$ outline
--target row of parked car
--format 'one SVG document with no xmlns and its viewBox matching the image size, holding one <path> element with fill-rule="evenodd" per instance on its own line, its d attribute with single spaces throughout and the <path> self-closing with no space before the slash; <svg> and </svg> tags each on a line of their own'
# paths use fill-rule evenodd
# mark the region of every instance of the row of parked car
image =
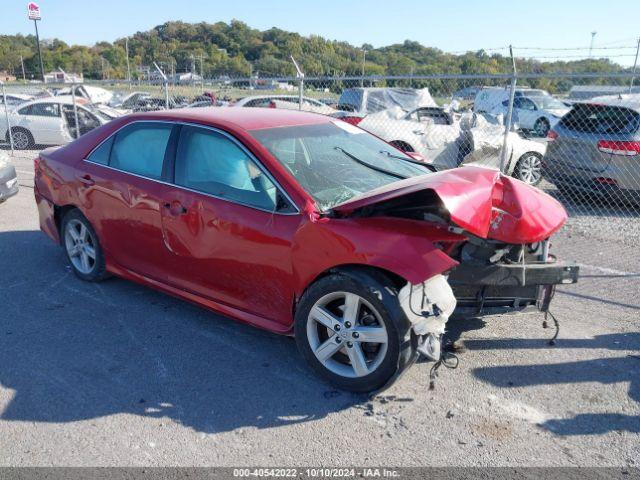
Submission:
<svg viewBox="0 0 640 480">
<path fill-rule="evenodd" d="M 225 106 L 230 107 L 255 107 L 304 110 L 335 117 L 369 131 L 419 160 L 430 164 L 438 171 L 472 163 L 499 169 L 503 161 L 505 172 L 531 185 L 537 185 L 544 176 L 559 186 L 615 194 L 640 190 L 640 168 L 637 161 L 640 150 L 637 138 L 640 101 L 632 98 L 603 97 L 589 103 L 579 103 L 570 108 L 541 89 L 517 88 L 514 100 L 513 123 L 517 126 L 505 136 L 504 118 L 509 100 L 509 90 L 501 87 L 483 87 L 465 95 L 473 100 L 471 108 L 461 109 L 455 99 L 447 106 L 438 106 L 427 89 L 387 88 L 346 88 L 338 99 L 317 99 L 295 95 L 255 95 L 233 100 L 206 93 L 194 98 L 174 97 L 170 98 L 170 108 Z M 58 90 L 54 95 L 38 98 L 15 94 L 6 96 L 15 148 L 24 149 L 39 145 L 61 145 L 123 114 L 165 109 L 167 100 L 153 97 L 147 92 L 133 92 L 120 95 L 95 86 L 78 85 L 73 92 L 69 88 Z M 9 133 L 4 116 L 0 114 L 0 138 L 8 139 Z M 533 136 L 547 136 L 547 142 L 532 139 Z"/>
</svg>

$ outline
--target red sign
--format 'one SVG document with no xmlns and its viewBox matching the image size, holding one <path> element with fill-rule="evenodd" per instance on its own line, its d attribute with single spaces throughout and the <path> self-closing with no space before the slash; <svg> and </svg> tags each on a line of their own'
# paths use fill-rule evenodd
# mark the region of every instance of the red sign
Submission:
<svg viewBox="0 0 640 480">
<path fill-rule="evenodd" d="M 27 4 L 28 12 L 28 16 L 29 20 L 41 20 L 41 18 L 40 7 L 35 3 L 31 2 Z"/>
</svg>

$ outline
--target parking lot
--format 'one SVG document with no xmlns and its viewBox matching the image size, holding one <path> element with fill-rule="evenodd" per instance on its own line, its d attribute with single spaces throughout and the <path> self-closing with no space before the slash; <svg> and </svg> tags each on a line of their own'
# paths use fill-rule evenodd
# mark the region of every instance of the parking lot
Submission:
<svg viewBox="0 0 640 480">
<path fill-rule="evenodd" d="M 640 462 L 640 334 L 637 327 L 640 316 L 640 257 L 637 253 L 638 220 L 597 205 L 577 205 L 567 226 L 554 238 L 553 253 L 581 264 L 582 277 L 578 285 L 558 289 L 552 310 L 562 325 L 556 346 L 547 344 L 553 329 L 542 329 L 542 315 L 535 313 L 451 321 L 449 336 L 463 345 L 458 370 L 442 369 L 434 390 L 428 390 L 429 363 L 416 364 L 395 386 L 374 398 L 338 392 L 322 382 L 307 369 L 292 339 L 268 334 L 127 281 L 115 279 L 92 285 L 74 278 L 61 249 L 40 232 L 33 196 L 33 150 L 13 157 L 22 187 L 19 194 L 0 206 L 0 255 L 3 274 L 0 278 L 0 365 L 0 465 L 163 465 L 184 466 L 283 465 L 524 466 L 638 466 Z"/>
</svg>

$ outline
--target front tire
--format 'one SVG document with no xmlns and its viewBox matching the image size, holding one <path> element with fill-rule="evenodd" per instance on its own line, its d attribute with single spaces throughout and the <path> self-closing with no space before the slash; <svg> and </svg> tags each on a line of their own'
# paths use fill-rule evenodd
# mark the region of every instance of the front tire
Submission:
<svg viewBox="0 0 640 480">
<path fill-rule="evenodd" d="M 295 316 L 295 335 L 299 350 L 310 366 L 319 376 L 340 389 L 355 392 L 371 392 L 386 386 L 417 359 L 415 340 L 411 332 L 409 323 L 397 300 L 397 291 L 389 280 L 382 274 L 355 269 L 351 271 L 335 273 L 322 278 L 308 288 L 300 300 Z"/>
<path fill-rule="evenodd" d="M 103 280 L 107 276 L 104 256 L 96 233 L 90 223 L 79 210 L 75 209 L 68 212 L 63 218 L 61 227 L 62 237 L 62 244 L 64 248 L 68 259 L 74 272 L 80 279 L 91 282 L 95 282 Z"/>
<path fill-rule="evenodd" d="M 32 149 L 35 145 L 34 137 L 29 130 L 20 127 L 16 127 L 11 129 L 11 140 L 13 141 L 13 145 L 16 150 L 23 150 Z M 7 142 L 9 142 L 9 132 L 7 132 Z"/>
<path fill-rule="evenodd" d="M 548 120 L 545 118 L 540 118 L 535 122 L 534 127 L 534 131 L 538 137 L 546 137 L 550 129 L 550 125 Z"/>
</svg>

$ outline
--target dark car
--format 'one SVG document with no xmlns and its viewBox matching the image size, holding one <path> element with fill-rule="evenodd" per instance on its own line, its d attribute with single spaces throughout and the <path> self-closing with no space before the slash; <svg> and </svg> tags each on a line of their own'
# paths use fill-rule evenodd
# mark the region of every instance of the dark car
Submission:
<svg viewBox="0 0 640 480">
<path fill-rule="evenodd" d="M 421 353 L 439 361 L 441 337 L 448 319 L 455 309 L 471 308 L 474 314 L 509 311 L 535 305 L 547 308 L 553 284 L 575 282 L 578 270 L 548 257 L 548 238 L 564 224 L 567 214 L 558 202 L 544 193 L 490 169 L 471 167 L 436 173 L 374 136 L 347 123 L 322 115 L 279 109 L 224 108 L 165 111 L 120 117 L 60 149 L 43 151 L 35 163 L 35 194 L 42 230 L 62 245 L 77 277 L 94 282 L 113 274 L 169 293 L 242 321 L 281 334 L 294 335 L 303 356 L 321 376 L 343 389 L 369 392 L 389 383 Z"/>
</svg>

